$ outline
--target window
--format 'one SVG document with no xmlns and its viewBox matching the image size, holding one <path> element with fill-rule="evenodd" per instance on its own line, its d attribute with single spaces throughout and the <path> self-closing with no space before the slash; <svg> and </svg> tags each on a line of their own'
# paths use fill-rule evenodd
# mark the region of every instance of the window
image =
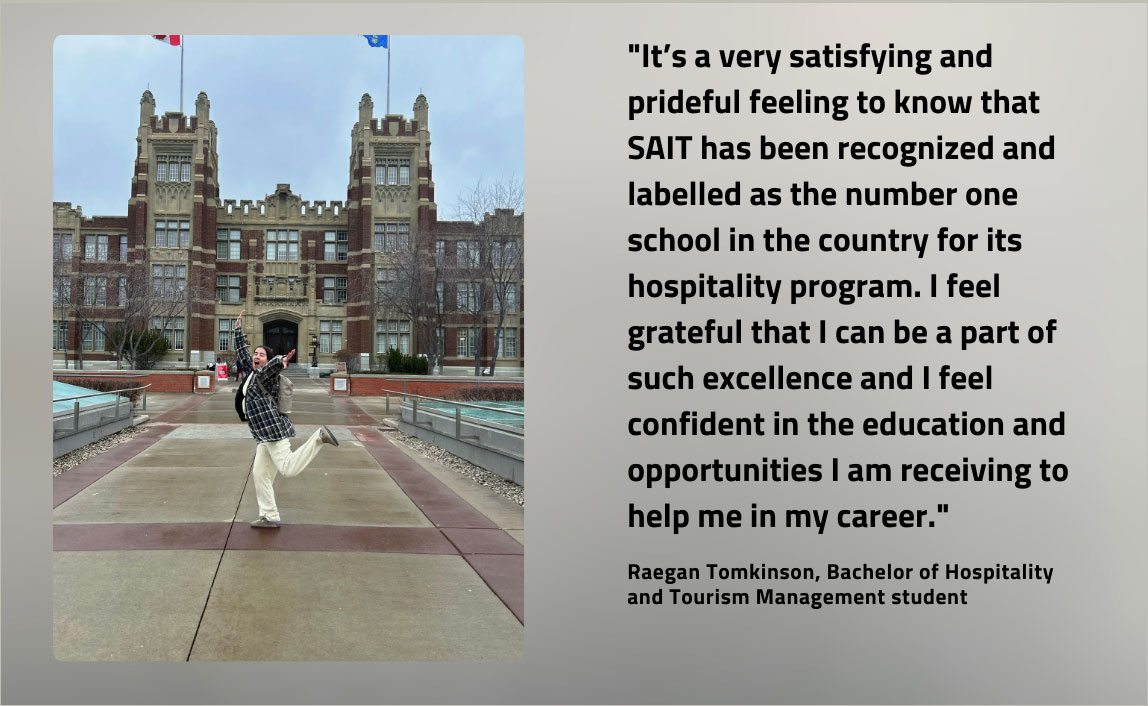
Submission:
<svg viewBox="0 0 1148 706">
<path fill-rule="evenodd" d="M 233 320 L 229 318 L 218 320 L 218 344 L 217 349 L 220 351 L 227 351 L 231 349 L 231 335 Z"/>
<path fill-rule="evenodd" d="M 55 276 L 53 279 L 53 305 L 69 305 L 71 302 L 71 277 L 66 276 Z"/>
<path fill-rule="evenodd" d="M 184 346 L 184 321 L 183 317 L 154 317 L 153 322 L 153 328 L 161 332 L 167 341 L 171 350 L 183 350 Z"/>
<path fill-rule="evenodd" d="M 85 306 L 102 306 L 106 305 L 107 281 L 106 277 L 89 277 L 84 277 L 84 285 L 83 302 Z"/>
<path fill-rule="evenodd" d="M 379 252 L 404 252 L 409 250 L 409 238 L 410 228 L 409 223 L 391 222 L 387 223 L 376 223 L 374 227 L 374 249 Z"/>
<path fill-rule="evenodd" d="M 68 321 L 53 321 L 53 350 L 67 350 L 67 341 Z"/>
<path fill-rule="evenodd" d="M 325 277 L 323 280 L 324 293 L 323 294 L 323 303 L 328 304 L 345 303 L 347 299 L 347 277 Z"/>
<path fill-rule="evenodd" d="M 71 234 L 63 233 L 56 233 L 53 237 L 53 257 L 55 261 L 65 262 L 70 263 L 73 252 L 73 243 Z"/>
<path fill-rule="evenodd" d="M 410 159 L 376 159 L 375 176 L 375 182 L 379 184 L 400 185 L 410 185 Z"/>
<path fill-rule="evenodd" d="M 396 296 L 397 292 L 397 275 L 396 270 L 389 268 L 384 268 L 376 270 L 376 277 L 377 295 L 380 301 L 385 301 Z"/>
<path fill-rule="evenodd" d="M 104 351 L 106 347 L 103 328 L 90 322 L 85 322 L 82 327 L 83 339 L 82 347 L 84 351 Z"/>
<path fill-rule="evenodd" d="M 436 241 L 435 248 L 435 263 L 438 265 L 443 265 L 445 261 L 445 249 L 446 241 L 441 239 Z"/>
<path fill-rule="evenodd" d="M 474 312 L 480 311 L 481 295 L 481 284 L 476 282 L 474 283 L 467 283 L 463 282 L 456 285 L 457 301 L 457 307 L 459 311 Z"/>
<path fill-rule="evenodd" d="M 470 328 L 461 328 L 457 330 L 458 342 L 456 353 L 457 357 L 473 357 L 477 355 L 479 350 L 479 330 Z"/>
<path fill-rule="evenodd" d="M 342 339 L 342 321 L 330 320 L 320 320 L 319 347 L 319 352 L 324 353 L 331 353 L 339 351 L 343 348 Z"/>
<path fill-rule="evenodd" d="M 119 235 L 119 260 L 122 262 L 128 262 L 128 235 Z"/>
<path fill-rule="evenodd" d="M 299 235 L 297 230 L 269 230 L 266 234 L 266 259 L 270 261 L 299 261 Z"/>
<path fill-rule="evenodd" d="M 376 337 L 377 341 L 376 348 L 376 353 L 386 353 L 392 348 L 397 348 L 402 354 L 410 354 L 410 321 L 393 321 L 377 320 L 376 325 Z"/>
<path fill-rule="evenodd" d="M 236 260 L 240 259 L 241 232 L 237 229 L 217 229 L 217 260 Z"/>
<path fill-rule="evenodd" d="M 461 240 L 457 242 L 456 263 L 457 267 L 479 267 L 481 263 L 481 258 L 478 241 Z"/>
<path fill-rule="evenodd" d="M 128 301 L 127 296 L 127 277 L 119 277 L 119 294 L 118 305 L 122 307 L 126 306 Z"/>
<path fill-rule="evenodd" d="M 157 155 L 156 182 L 191 182 L 191 175 L 192 157 L 188 155 Z"/>
<path fill-rule="evenodd" d="M 108 257 L 108 235 L 83 235 L 84 247 L 84 260 L 107 261 Z"/>
<path fill-rule="evenodd" d="M 517 243 L 513 241 L 507 242 L 495 242 L 491 244 L 491 264 L 495 267 L 515 267 L 518 263 Z"/>
<path fill-rule="evenodd" d="M 348 235 L 347 231 L 326 231 L 324 237 L 324 261 L 347 261 L 348 257 Z"/>
<path fill-rule="evenodd" d="M 436 291 L 438 311 L 441 312 L 445 311 L 445 293 L 444 295 L 445 288 L 444 283 L 440 282 L 436 284 Z"/>
<path fill-rule="evenodd" d="M 496 338 L 498 355 L 502 357 L 518 357 L 517 342 L 517 329 L 512 328 L 508 329 L 500 328 L 496 330 Z"/>
<path fill-rule="evenodd" d="M 445 356 L 445 330 L 441 327 L 436 327 L 436 353 L 440 358 Z"/>
<path fill-rule="evenodd" d="M 155 247 L 165 247 L 174 248 L 179 247 L 186 248 L 190 246 L 190 220 L 162 219 L 155 219 Z"/>
<path fill-rule="evenodd" d="M 494 302 L 495 310 L 499 312 L 514 313 L 517 311 L 517 285 L 513 283 L 508 283 L 505 287 L 504 293 L 502 298 L 496 297 Z"/>
<path fill-rule="evenodd" d="M 152 274 L 153 294 L 158 297 L 173 299 L 184 296 L 186 281 L 186 266 L 164 265 L 153 265 Z"/>
<path fill-rule="evenodd" d="M 230 303 L 240 303 L 240 276 L 236 275 L 217 275 L 217 284 L 216 299 L 221 302 Z"/>
</svg>

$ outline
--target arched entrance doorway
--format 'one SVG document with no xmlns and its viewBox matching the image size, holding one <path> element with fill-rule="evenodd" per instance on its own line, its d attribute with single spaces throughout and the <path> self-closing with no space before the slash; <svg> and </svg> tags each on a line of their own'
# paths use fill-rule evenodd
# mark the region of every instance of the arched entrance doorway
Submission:
<svg viewBox="0 0 1148 706">
<path fill-rule="evenodd" d="M 298 324 L 287 320 L 276 320 L 264 323 L 263 340 L 268 346 L 272 347 L 276 355 L 284 355 L 293 349 L 297 349 L 298 333 Z M 293 361 L 299 357 L 297 352 L 296 357 Z"/>
</svg>

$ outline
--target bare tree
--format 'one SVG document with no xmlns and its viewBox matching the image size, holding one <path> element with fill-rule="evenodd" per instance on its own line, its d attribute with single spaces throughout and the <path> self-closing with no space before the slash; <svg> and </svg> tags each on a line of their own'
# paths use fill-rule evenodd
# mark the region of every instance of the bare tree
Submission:
<svg viewBox="0 0 1148 706">
<path fill-rule="evenodd" d="M 96 260 L 85 264 L 75 275 L 61 265 L 59 275 L 54 278 L 54 304 L 65 318 L 71 319 L 79 329 L 80 342 L 77 348 L 77 368 L 83 369 L 84 332 L 86 328 L 94 343 L 101 338 L 115 355 L 120 366 L 126 361 L 133 367 L 154 354 L 152 338 L 145 334 L 179 318 L 183 318 L 183 331 L 187 331 L 190 324 L 190 303 L 197 299 L 211 298 L 212 294 L 210 274 L 194 267 L 189 281 L 185 264 L 160 265 L 158 274 L 149 264 Z"/>
<path fill-rule="evenodd" d="M 408 249 L 402 249 L 388 254 L 387 260 L 379 267 L 377 279 L 373 285 L 371 295 L 372 307 L 379 319 L 406 319 L 413 323 L 415 338 L 420 352 L 426 355 L 432 368 L 441 364 L 441 335 L 443 312 L 442 302 L 438 292 L 441 272 L 434 254 L 412 242 Z"/>
<path fill-rule="evenodd" d="M 524 189 L 521 180 L 511 176 L 484 184 L 481 180 L 456 203 L 456 217 L 476 224 L 478 249 L 477 263 L 468 263 L 471 271 L 463 274 L 480 283 L 479 311 L 471 311 L 474 326 L 480 333 L 480 341 L 484 342 L 481 331 L 489 311 L 495 323 L 494 349 L 490 357 L 490 369 L 492 376 L 501 350 L 499 332 L 503 331 L 506 314 L 517 309 L 518 295 L 523 277 Z M 480 370 L 481 344 L 476 354 L 476 375 Z"/>
<path fill-rule="evenodd" d="M 523 214 L 507 209 L 498 209 L 484 224 L 484 238 L 488 280 L 491 292 L 496 327 L 495 346 L 490 363 L 492 376 L 504 340 L 497 334 L 503 331 L 507 313 L 517 312 L 520 287 L 524 274 L 523 247 Z"/>
<path fill-rule="evenodd" d="M 65 326 L 73 306 L 72 301 L 72 242 L 69 235 L 68 240 L 55 239 L 53 245 L 52 275 L 53 279 L 52 290 L 53 314 L 54 318 Z M 62 335 L 65 367 L 69 366 L 67 353 L 69 336 L 65 334 Z M 61 337 L 59 330 L 54 330 L 54 336 Z"/>
<path fill-rule="evenodd" d="M 121 317 L 118 311 L 122 276 L 126 276 L 127 264 L 101 260 L 88 262 L 78 272 L 62 257 L 53 261 L 53 306 L 60 319 L 74 323 L 78 330 L 76 354 L 76 369 L 83 369 L 84 333 L 89 332 L 93 343 L 101 339 L 105 340 L 114 321 Z M 101 345 L 99 351 L 105 350 Z"/>
<path fill-rule="evenodd" d="M 155 264 L 164 270 L 157 272 L 149 265 L 141 263 L 133 267 L 125 282 L 126 300 L 119 330 L 114 342 L 118 359 L 128 361 L 134 369 L 154 355 L 154 337 L 146 335 L 150 331 L 163 329 L 168 322 L 182 318 L 185 333 L 190 325 L 190 304 L 196 300 L 210 299 L 214 296 L 210 274 L 200 268 L 193 267 L 190 277 L 179 277 L 176 269 L 169 276 L 166 267 L 177 268 L 186 266 Z"/>
</svg>

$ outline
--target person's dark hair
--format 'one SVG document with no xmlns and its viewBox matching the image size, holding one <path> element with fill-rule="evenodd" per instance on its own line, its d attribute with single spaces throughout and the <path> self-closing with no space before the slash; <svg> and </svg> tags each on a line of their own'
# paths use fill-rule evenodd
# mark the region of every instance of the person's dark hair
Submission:
<svg viewBox="0 0 1148 706">
<path fill-rule="evenodd" d="M 266 355 L 268 360 L 269 360 L 275 356 L 274 349 L 270 346 L 261 344 L 255 347 L 255 351 L 260 348 L 264 349 Z"/>
</svg>

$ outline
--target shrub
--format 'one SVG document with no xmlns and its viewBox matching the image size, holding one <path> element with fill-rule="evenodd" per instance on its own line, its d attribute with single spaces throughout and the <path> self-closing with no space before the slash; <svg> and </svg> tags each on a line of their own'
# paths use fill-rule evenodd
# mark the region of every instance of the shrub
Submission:
<svg viewBox="0 0 1148 706">
<path fill-rule="evenodd" d="M 447 399 L 476 402 L 485 401 L 524 401 L 524 388 L 520 386 L 499 386 L 481 385 L 474 387 L 467 387 L 455 390 L 443 396 Z"/>
<path fill-rule="evenodd" d="M 394 374 L 406 374 L 427 375 L 429 368 L 428 360 L 425 357 L 407 354 L 402 354 L 397 348 L 390 348 L 387 353 L 387 372 Z"/>
</svg>

